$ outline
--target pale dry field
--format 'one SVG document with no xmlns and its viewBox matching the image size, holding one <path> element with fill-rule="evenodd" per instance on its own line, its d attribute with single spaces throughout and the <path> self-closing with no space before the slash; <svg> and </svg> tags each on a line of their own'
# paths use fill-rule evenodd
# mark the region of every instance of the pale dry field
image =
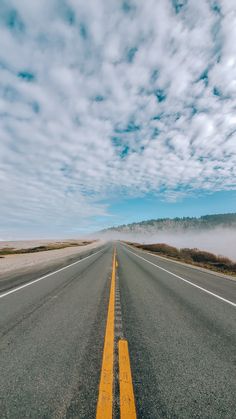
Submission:
<svg viewBox="0 0 236 419">
<path fill-rule="evenodd" d="M 4 248 L 25 249 L 31 248 L 39 246 L 50 245 L 75 242 L 79 244 L 83 244 L 83 240 L 67 239 L 63 240 L 59 240 L 51 239 L 46 240 L 40 239 L 42 240 L 27 240 L 7 241 L 0 241 L 0 250 Z"/>
<path fill-rule="evenodd" d="M 88 249 L 92 249 L 98 247 L 103 243 L 100 241 L 86 245 L 69 247 L 61 249 L 45 251 L 33 253 L 20 254 L 12 255 L 7 255 L 3 257 L 0 257 L 0 276 L 26 268 L 31 268 L 35 266 L 39 267 L 46 264 L 48 265 L 66 257 L 75 255 L 80 253 Z M 18 249 L 29 248 L 47 244 L 63 243 L 67 241 L 60 242 L 58 241 L 38 241 L 33 241 L 5 242 L 0 242 L 0 249 L 8 247 Z M 70 242 L 73 240 L 67 240 Z"/>
</svg>

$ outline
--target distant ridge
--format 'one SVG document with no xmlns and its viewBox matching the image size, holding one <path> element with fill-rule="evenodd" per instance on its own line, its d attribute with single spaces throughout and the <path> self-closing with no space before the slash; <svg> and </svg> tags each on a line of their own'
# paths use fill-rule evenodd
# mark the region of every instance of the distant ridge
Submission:
<svg viewBox="0 0 236 419">
<path fill-rule="evenodd" d="M 228 213 L 224 214 L 220 214 L 206 215 L 199 217 L 189 217 L 163 218 L 146 220 L 139 222 L 130 223 L 108 228 L 101 231 L 101 233 L 117 232 L 122 233 L 135 233 L 143 231 L 147 232 L 150 231 L 162 231 L 195 230 L 200 230 L 213 229 L 219 227 L 232 228 L 236 228 L 236 213 Z"/>
</svg>

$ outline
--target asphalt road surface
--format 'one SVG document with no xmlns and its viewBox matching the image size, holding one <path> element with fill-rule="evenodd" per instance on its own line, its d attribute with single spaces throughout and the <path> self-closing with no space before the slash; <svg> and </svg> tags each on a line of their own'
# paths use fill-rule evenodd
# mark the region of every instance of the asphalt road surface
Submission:
<svg viewBox="0 0 236 419">
<path fill-rule="evenodd" d="M 146 419 L 159 418 L 236 418 L 236 281 L 224 278 L 148 254 L 116 242 L 118 264 L 116 282 L 116 287 L 120 295 L 121 315 L 119 319 L 119 331 L 128 341 L 137 417 Z M 3 287 L 0 294 L 0 418 L 95 418 L 109 298 L 114 243 L 109 243 L 101 247 L 80 255 L 80 260 L 72 260 L 69 265 L 57 266 L 52 273 L 47 267 L 40 272 L 31 273 L 29 277 L 15 276 L 2 281 Z"/>
</svg>

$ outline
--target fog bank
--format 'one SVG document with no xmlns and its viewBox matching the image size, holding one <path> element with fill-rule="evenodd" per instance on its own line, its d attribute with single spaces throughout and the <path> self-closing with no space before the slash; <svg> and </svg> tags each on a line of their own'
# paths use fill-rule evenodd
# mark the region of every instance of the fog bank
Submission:
<svg viewBox="0 0 236 419">
<path fill-rule="evenodd" d="M 235 261 L 236 261 L 236 228 L 219 228 L 204 230 L 188 230 L 182 231 L 179 229 L 175 231 L 155 231 L 155 233 L 142 231 L 132 232 L 121 232 L 111 231 L 103 233 L 101 237 L 111 240 L 125 240 L 148 244 L 155 243 L 165 243 L 180 248 L 188 247 L 191 248 L 196 248 L 214 253 L 215 254 L 225 256 Z"/>
</svg>

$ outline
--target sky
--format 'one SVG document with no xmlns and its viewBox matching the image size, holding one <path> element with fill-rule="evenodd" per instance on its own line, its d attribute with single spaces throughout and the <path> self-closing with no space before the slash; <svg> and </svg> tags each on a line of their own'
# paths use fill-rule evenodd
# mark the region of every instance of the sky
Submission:
<svg viewBox="0 0 236 419">
<path fill-rule="evenodd" d="M 197 216 L 209 213 L 235 212 L 236 208 L 236 13 L 235 0 L 147 0 L 143 1 L 95 0 L 0 0 L 0 239 L 75 237 L 106 227 L 151 218 L 183 216 Z"/>
</svg>

